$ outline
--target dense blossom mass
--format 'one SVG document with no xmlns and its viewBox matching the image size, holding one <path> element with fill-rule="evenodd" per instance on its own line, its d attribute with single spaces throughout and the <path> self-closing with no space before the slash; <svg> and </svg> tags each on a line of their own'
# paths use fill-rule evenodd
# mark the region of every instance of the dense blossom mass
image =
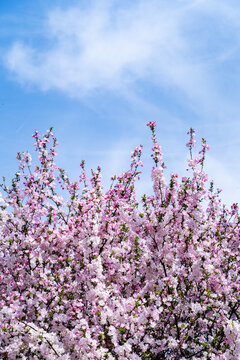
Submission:
<svg viewBox="0 0 240 360">
<path fill-rule="evenodd" d="M 187 176 L 179 180 L 177 174 L 171 174 L 169 185 L 165 180 L 161 148 L 157 142 L 154 123 L 149 122 L 153 141 L 152 156 L 154 163 L 152 171 L 153 196 L 144 195 L 139 206 L 135 194 L 135 181 L 140 175 L 142 145 L 138 146 L 132 154 L 130 169 L 118 177 L 113 176 L 110 188 L 104 192 L 101 183 L 101 169 L 97 168 L 88 180 L 82 161 L 79 182 L 71 182 L 65 172 L 54 163 L 56 141 L 50 129 L 42 138 L 37 131 L 33 135 L 38 156 L 37 165 L 31 166 L 31 156 L 27 153 L 18 154 L 19 168 L 10 185 L 3 183 L 0 201 L 0 359 L 5 360 L 15 359 L 36 360 L 40 359 L 55 360 L 117 359 L 121 360 L 168 359 L 240 359 L 239 291 L 240 287 L 239 245 L 240 220 L 237 203 L 228 209 L 220 203 L 219 192 L 214 190 L 212 183 L 208 184 L 203 168 L 207 145 L 204 139 L 197 159 L 193 155 L 195 131 L 190 129 L 188 146 L 190 154 Z"/>
</svg>

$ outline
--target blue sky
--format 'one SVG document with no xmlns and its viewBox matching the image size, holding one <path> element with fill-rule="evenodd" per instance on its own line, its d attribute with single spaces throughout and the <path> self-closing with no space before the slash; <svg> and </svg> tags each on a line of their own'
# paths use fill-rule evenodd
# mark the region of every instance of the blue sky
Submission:
<svg viewBox="0 0 240 360">
<path fill-rule="evenodd" d="M 222 197 L 225 203 L 240 202 L 240 65 L 240 2 L 232 0 L 156 0 L 110 1 L 24 0 L 0 1 L 0 174 L 10 178 L 16 171 L 17 163 L 15 158 L 18 151 L 33 151 L 32 135 L 35 129 L 44 132 L 52 125 L 59 142 L 57 164 L 65 168 L 73 179 L 77 179 L 80 170 L 79 163 L 84 158 L 89 169 L 101 164 L 105 185 L 111 175 L 128 169 L 130 153 L 139 143 L 144 145 L 144 171 L 142 181 L 138 186 L 139 192 L 149 192 L 151 188 L 150 173 L 151 166 L 150 153 L 150 135 L 145 123 L 156 120 L 158 126 L 157 131 L 169 172 L 177 172 L 183 175 L 186 166 L 187 150 L 185 146 L 187 139 L 186 133 L 191 126 L 196 129 L 198 139 L 205 137 L 210 146 L 206 167 L 210 180 L 214 179 L 217 186 L 223 189 Z"/>
</svg>

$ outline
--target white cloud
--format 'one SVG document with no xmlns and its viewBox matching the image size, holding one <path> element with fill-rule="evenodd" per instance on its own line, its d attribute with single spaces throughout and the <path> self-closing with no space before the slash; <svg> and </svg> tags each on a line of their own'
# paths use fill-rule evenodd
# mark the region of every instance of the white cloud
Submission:
<svg viewBox="0 0 240 360">
<path fill-rule="evenodd" d="M 18 79 L 21 83 L 28 83 L 37 85 L 43 90 L 58 89 L 74 97 L 80 97 L 92 91 L 99 90 L 115 90 L 124 92 L 128 88 L 132 88 L 137 80 L 149 80 L 159 85 L 175 86 L 189 97 L 202 98 L 207 99 L 206 92 L 210 90 L 211 85 L 201 62 L 197 62 L 191 55 L 191 43 L 188 39 L 188 34 L 192 29 L 184 30 L 190 18 L 196 16 L 201 7 L 205 8 L 205 1 L 179 1 L 169 2 L 149 0 L 143 1 L 120 7 L 112 6 L 99 6 L 96 0 L 91 7 L 83 9 L 79 6 L 70 7 L 66 10 L 56 9 L 49 14 L 45 27 L 46 36 L 49 40 L 49 47 L 45 49 L 39 47 L 31 48 L 21 43 L 14 43 L 6 57 L 6 65 Z"/>
</svg>

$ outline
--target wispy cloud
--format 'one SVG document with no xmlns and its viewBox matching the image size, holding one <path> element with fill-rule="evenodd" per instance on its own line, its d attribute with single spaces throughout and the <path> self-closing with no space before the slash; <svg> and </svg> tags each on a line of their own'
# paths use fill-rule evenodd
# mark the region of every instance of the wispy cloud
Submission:
<svg viewBox="0 0 240 360">
<path fill-rule="evenodd" d="M 204 97 L 211 84 L 201 59 L 194 58 L 191 50 L 192 44 L 191 34 L 194 29 L 194 25 L 191 21 L 192 18 L 197 20 L 207 8 L 211 13 L 216 2 L 209 0 L 208 4 L 204 1 L 176 1 L 167 4 L 163 1 L 148 0 L 117 7 L 113 5 L 104 6 L 95 1 L 87 9 L 76 6 L 63 10 L 59 8 L 50 12 L 44 25 L 46 36 L 49 41 L 48 48 L 41 48 L 37 46 L 32 48 L 20 42 L 14 43 L 6 56 L 6 65 L 20 82 L 38 85 L 43 90 L 58 89 L 74 97 L 80 97 L 97 90 L 123 91 L 134 86 L 137 81 L 146 80 L 162 86 L 174 86 L 190 97 Z M 201 43 L 201 34 L 197 40 Z"/>
</svg>

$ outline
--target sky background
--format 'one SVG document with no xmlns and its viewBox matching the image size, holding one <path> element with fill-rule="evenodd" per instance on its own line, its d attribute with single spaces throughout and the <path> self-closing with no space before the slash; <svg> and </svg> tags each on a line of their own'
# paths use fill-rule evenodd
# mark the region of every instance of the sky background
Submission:
<svg viewBox="0 0 240 360">
<path fill-rule="evenodd" d="M 214 180 L 217 187 L 223 189 L 222 196 L 224 203 L 240 202 L 240 11 L 240 2 L 232 0 L 156 0 L 104 0 L 88 1 L 62 0 L 0 0 L 0 176 L 12 177 L 17 170 L 16 152 L 23 151 L 34 152 L 32 134 L 37 129 L 41 134 L 52 126 L 59 143 L 57 165 L 64 167 L 74 181 L 80 174 L 80 163 L 83 158 L 88 169 L 101 165 L 103 169 L 103 182 L 108 185 L 110 176 L 127 170 L 131 153 L 136 146 L 143 144 L 144 173 L 138 187 L 139 194 L 151 191 L 150 169 L 152 165 L 150 157 L 151 144 L 149 129 L 145 126 L 148 121 L 157 121 L 157 135 L 162 148 L 168 172 L 176 172 L 183 176 L 188 154 L 185 144 L 188 140 L 187 133 L 190 127 L 195 128 L 199 147 L 203 136 L 210 146 L 206 164 L 209 180 Z"/>
</svg>

